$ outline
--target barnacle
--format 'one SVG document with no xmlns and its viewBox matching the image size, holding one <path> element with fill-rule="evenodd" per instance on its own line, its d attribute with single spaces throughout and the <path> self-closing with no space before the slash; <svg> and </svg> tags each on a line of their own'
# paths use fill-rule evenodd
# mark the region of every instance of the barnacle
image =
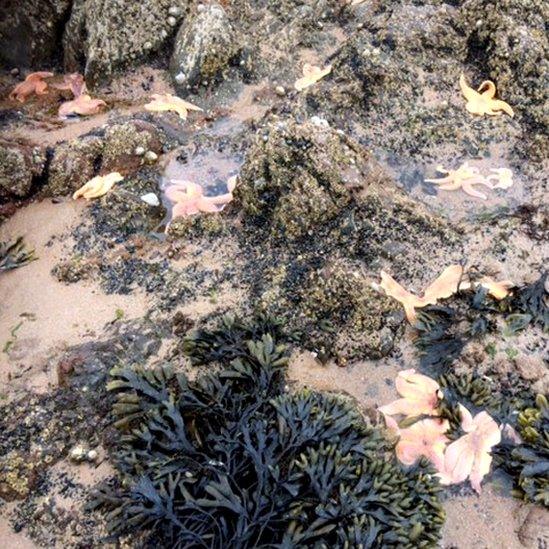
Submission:
<svg viewBox="0 0 549 549">
<path fill-rule="evenodd" d="M 264 319 L 254 326 L 229 318 L 216 330 L 195 332 L 184 345 L 194 362 L 215 362 L 222 367 L 192 381 L 167 366 L 152 370 L 138 366 L 113 369 L 109 388 L 118 393 L 113 412 L 122 433 L 116 459 L 122 482 L 100 489 L 91 505 L 106 509 L 109 528 L 115 534 L 144 533 L 150 543 L 173 547 L 257 547 L 261 546 L 340 547 L 434 547 L 445 515 L 436 495 L 440 488 L 425 460 L 405 471 L 391 455 L 391 445 L 378 429 L 367 423 L 354 405 L 347 398 L 306 390 L 291 394 L 286 387 L 284 373 L 289 354 L 277 335 L 278 328 Z"/>
</svg>

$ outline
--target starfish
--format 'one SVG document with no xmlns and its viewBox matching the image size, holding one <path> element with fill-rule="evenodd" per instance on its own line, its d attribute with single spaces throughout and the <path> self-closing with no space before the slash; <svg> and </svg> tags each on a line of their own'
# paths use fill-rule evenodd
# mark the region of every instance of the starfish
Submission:
<svg viewBox="0 0 549 549">
<path fill-rule="evenodd" d="M 388 296 L 393 298 L 400 302 L 405 310 L 406 316 L 410 324 L 414 324 L 417 317 L 415 311 L 416 308 L 422 308 L 428 305 L 436 304 L 438 300 L 448 298 L 458 291 L 458 286 L 463 274 L 463 267 L 460 265 L 453 265 L 448 267 L 426 288 L 422 297 L 413 294 L 409 292 L 387 273 L 383 271 L 380 272 L 381 280 L 379 286 L 384 292 Z"/>
<path fill-rule="evenodd" d="M 145 105 L 146 110 L 158 112 L 167 111 L 173 111 L 178 113 L 181 119 L 185 120 L 187 119 L 188 111 L 204 111 L 201 108 L 176 96 L 169 94 L 153 94 L 151 102 Z"/>
<path fill-rule="evenodd" d="M 492 116 L 501 114 L 502 111 L 513 117 L 514 113 L 513 109 L 505 102 L 501 100 L 495 99 L 496 87 L 494 83 L 488 80 L 483 82 L 480 86 L 477 91 L 470 87 L 467 83 L 464 75 L 462 73 L 459 80 L 462 93 L 467 101 L 466 108 L 471 114 L 482 115 L 487 114 Z"/>
<path fill-rule="evenodd" d="M 98 99 L 92 99 L 88 94 L 83 94 L 70 101 L 64 102 L 59 108 L 58 113 L 60 117 L 65 117 L 76 114 L 84 116 L 100 113 L 101 107 L 106 106 L 105 101 Z"/>
<path fill-rule="evenodd" d="M 46 78 L 50 78 L 54 76 L 54 74 L 50 72 L 36 72 L 28 75 L 25 80 L 16 86 L 8 97 L 12 100 L 16 100 L 22 103 L 32 94 L 41 95 L 47 94 L 47 90 L 48 84 L 43 80 Z"/>
<path fill-rule="evenodd" d="M 312 65 L 306 62 L 303 67 L 303 77 L 297 80 L 294 85 L 297 91 L 301 91 L 315 83 L 331 72 L 332 68 L 331 65 L 329 65 L 323 69 L 317 66 Z"/>
<path fill-rule="evenodd" d="M 440 166 L 437 167 L 437 171 L 443 173 L 449 174 L 444 177 L 436 179 L 427 179 L 424 181 L 439 185 L 439 189 L 451 191 L 456 190 L 461 188 L 468 195 L 485 200 L 488 196 L 474 189 L 474 185 L 484 185 L 491 188 L 491 186 L 487 179 L 480 174 L 478 168 L 470 167 L 466 162 L 456 170 L 447 170 Z"/>
<path fill-rule="evenodd" d="M 488 181 L 493 180 L 497 181 L 497 184 L 492 184 L 492 188 L 495 189 L 499 188 L 503 189 L 507 189 L 513 185 L 513 174 L 511 170 L 507 168 L 494 168 L 489 170 L 494 173 L 486 178 Z"/>
<path fill-rule="evenodd" d="M 78 199 L 79 197 L 83 197 L 88 200 L 99 197 L 107 193 L 114 185 L 114 184 L 123 180 L 123 176 L 117 172 L 113 172 L 103 176 L 96 176 L 79 189 L 73 194 L 73 199 Z"/>
<path fill-rule="evenodd" d="M 52 88 L 53 87 L 59 90 L 70 90 L 76 98 L 86 93 L 86 86 L 84 78 L 81 74 L 77 73 L 70 74 L 64 75 L 64 79 L 62 83 L 52 84 Z"/>
<path fill-rule="evenodd" d="M 197 214 L 201 212 L 206 213 L 214 213 L 219 212 L 223 209 L 225 205 L 233 200 L 233 196 L 232 192 L 236 185 L 237 178 L 234 176 L 229 179 L 227 184 L 228 192 L 224 194 L 212 197 L 204 196 L 204 191 L 201 185 L 188 181 L 180 180 L 175 180 L 174 183 L 166 188 L 165 193 L 166 197 L 173 203 L 172 214 L 172 220 L 178 217 L 185 217 Z M 166 229 L 166 233 L 169 228 L 169 223 Z"/>
</svg>

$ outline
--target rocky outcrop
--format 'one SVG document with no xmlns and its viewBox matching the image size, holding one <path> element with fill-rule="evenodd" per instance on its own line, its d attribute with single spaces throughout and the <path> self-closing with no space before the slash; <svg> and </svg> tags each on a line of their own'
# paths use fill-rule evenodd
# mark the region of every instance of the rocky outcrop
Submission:
<svg viewBox="0 0 549 549">
<path fill-rule="evenodd" d="M 235 33 L 224 9 L 220 6 L 215 4 L 206 6 L 202 5 L 195 16 L 185 21 L 181 26 L 176 37 L 173 53 L 170 64 L 170 69 L 176 85 L 183 89 L 189 89 L 201 83 L 210 82 L 220 75 L 237 53 L 239 48 Z"/>
<path fill-rule="evenodd" d="M 153 54 L 159 52 L 183 18 L 188 4 L 188 0 L 141 0 L 137 2 L 128 2 L 124 0 L 76 0 L 63 37 L 65 67 L 67 71 L 84 70 L 87 84 L 93 86 L 108 81 L 116 71 L 143 61 Z"/>
<path fill-rule="evenodd" d="M 0 198 L 25 198 L 31 194 L 32 189 L 35 178 L 40 177 L 45 168 L 46 158 L 45 152 L 38 147 L 0 140 Z"/>
<path fill-rule="evenodd" d="M 60 51 L 62 33 L 64 24 L 70 12 L 71 0 L 2 0 L 0 10 L 0 63 L 8 67 L 33 68 L 49 65 Z"/>
<path fill-rule="evenodd" d="M 49 195 L 56 196 L 71 194 L 99 172 L 106 173 L 113 171 L 118 171 L 124 174 L 132 173 L 144 163 L 143 153 L 139 154 L 139 149 L 144 152 L 150 151 L 159 154 L 164 141 L 158 130 L 153 124 L 140 120 L 127 121 L 110 125 L 100 135 L 88 135 L 60 145 L 56 147 L 50 164 L 48 182 L 44 192 Z"/>
</svg>

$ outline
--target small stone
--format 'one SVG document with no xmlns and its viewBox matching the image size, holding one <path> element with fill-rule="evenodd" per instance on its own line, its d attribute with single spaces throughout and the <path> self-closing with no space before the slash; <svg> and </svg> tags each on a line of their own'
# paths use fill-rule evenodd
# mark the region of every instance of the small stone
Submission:
<svg viewBox="0 0 549 549">
<path fill-rule="evenodd" d="M 13 68 L 10 72 L 12 76 L 17 76 L 19 73 L 20 72 L 18 68 Z"/>
<path fill-rule="evenodd" d="M 177 21 L 175 17 L 171 16 L 169 16 L 167 22 L 168 20 L 168 24 L 173 27 L 177 24 Z"/>
<path fill-rule="evenodd" d="M 69 454 L 69 458 L 73 461 L 78 463 L 83 461 L 86 457 L 87 453 L 83 446 L 79 445 L 70 450 Z"/>
<path fill-rule="evenodd" d="M 95 462 L 97 460 L 98 456 L 98 452 L 95 450 L 90 450 L 87 454 L 87 460 L 91 462 Z"/>
<path fill-rule="evenodd" d="M 279 85 L 275 87 L 275 90 L 276 94 L 280 96 L 285 96 L 286 92 L 285 88 L 283 86 Z"/>
<path fill-rule="evenodd" d="M 149 50 L 152 49 L 152 43 L 149 41 L 148 41 L 144 43 L 143 47 L 145 50 Z"/>
<path fill-rule="evenodd" d="M 137 146 L 134 151 L 134 154 L 138 156 L 142 156 L 144 155 L 146 151 L 144 147 L 140 146 Z"/>
<path fill-rule="evenodd" d="M 160 201 L 158 197 L 155 193 L 148 193 L 146 194 L 141 196 L 140 199 L 145 203 L 151 206 L 156 207 L 160 205 Z"/>
<path fill-rule="evenodd" d="M 177 6 L 171 6 L 168 11 L 169 15 L 176 17 L 178 17 L 180 14 L 181 16 L 181 8 Z"/>
<path fill-rule="evenodd" d="M 158 155 L 155 152 L 151 151 L 147 151 L 144 156 L 144 158 L 145 162 L 150 163 L 154 163 L 158 159 Z"/>
<path fill-rule="evenodd" d="M 175 77 L 175 82 L 176 80 L 177 84 L 181 85 L 185 82 L 186 78 L 186 77 L 185 73 L 181 72 L 179 72 Z"/>
</svg>

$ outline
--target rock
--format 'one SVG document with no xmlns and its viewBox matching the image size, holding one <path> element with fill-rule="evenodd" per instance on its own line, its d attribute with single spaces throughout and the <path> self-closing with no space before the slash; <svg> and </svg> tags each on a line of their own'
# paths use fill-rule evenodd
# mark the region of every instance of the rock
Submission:
<svg viewBox="0 0 549 549">
<path fill-rule="evenodd" d="M 357 165 L 363 165 L 361 158 L 335 130 L 317 126 L 309 122 L 301 125 L 292 121 L 270 126 L 267 132 L 258 136 L 248 155 L 240 175 L 241 183 L 234 192 L 243 205 L 244 211 L 252 216 L 263 216 L 270 221 L 272 232 L 287 239 L 295 239 L 313 230 L 319 223 L 326 222 L 348 204 L 351 194 L 348 186 L 357 174 Z"/>
<path fill-rule="evenodd" d="M 156 207 L 160 205 L 160 201 L 158 197 L 155 193 L 149 193 L 142 195 L 140 198 L 143 202 L 151 206 Z"/>
<path fill-rule="evenodd" d="M 57 196 L 70 195 L 96 175 L 96 165 L 103 149 L 103 140 L 96 136 L 86 136 L 61 144 L 56 147 L 50 166 L 48 182 L 44 192 L 49 196 Z"/>
<path fill-rule="evenodd" d="M 69 459 L 75 463 L 79 463 L 87 459 L 88 450 L 81 445 L 77 445 L 70 450 L 69 455 Z"/>
<path fill-rule="evenodd" d="M 229 63 L 238 53 L 239 48 L 236 36 L 225 11 L 221 6 L 213 4 L 207 6 L 192 18 L 185 20 L 178 31 L 170 64 L 170 70 L 176 84 L 186 89 L 194 87 L 204 81 L 210 82 L 218 78 Z"/>
<path fill-rule="evenodd" d="M 549 122 L 549 117 L 546 106 L 549 99 L 549 88 L 546 84 L 549 70 L 549 41 L 546 29 L 546 23 L 549 13 L 547 3 L 542 0 L 500 0 L 496 10 L 482 0 L 467 0 L 462 3 L 458 22 L 468 37 L 469 55 L 485 68 L 485 77 L 489 77 L 497 83 L 499 96 L 513 106 L 520 106 L 522 112 L 539 124 L 546 126 Z"/>
<path fill-rule="evenodd" d="M 54 152 L 49 171 L 49 178 L 45 193 L 50 196 L 59 196 L 71 194 L 100 172 L 121 171 L 126 174 L 134 171 L 140 167 L 142 162 L 141 157 L 136 154 L 136 150 L 141 148 L 154 154 L 160 154 L 164 140 L 159 131 L 153 124 L 140 120 L 133 120 L 129 122 L 115 123 L 105 129 L 102 135 L 91 135 L 80 137 L 72 141 L 57 146 Z"/>
<path fill-rule="evenodd" d="M 46 154 L 40 148 L 18 143 L 11 143 L 6 141 L 0 140 L 0 198 L 24 198 L 30 195 L 32 190 L 33 185 L 37 178 L 43 173 L 46 161 Z"/>
<path fill-rule="evenodd" d="M 158 156 L 155 152 L 151 151 L 147 151 L 144 156 L 145 163 L 152 164 L 156 162 L 158 158 Z"/>
<path fill-rule="evenodd" d="M 71 72 L 80 71 L 84 65 L 86 81 L 89 87 L 109 81 L 115 71 L 142 62 L 151 54 L 159 51 L 174 32 L 174 26 L 169 22 L 174 20 L 179 21 L 187 6 L 189 0 L 144 0 L 137 2 L 127 2 L 119 0 L 75 0 L 70 18 L 65 29 L 63 40 L 65 69 Z M 174 8 L 178 9 L 177 15 L 173 14 Z"/>
<path fill-rule="evenodd" d="M 64 24 L 70 12 L 71 0 L 2 0 L 0 12 L 0 43 L 6 46 L 0 48 L 0 64 L 29 68 L 50 65 L 54 60 L 61 47 L 61 36 Z"/>
</svg>

